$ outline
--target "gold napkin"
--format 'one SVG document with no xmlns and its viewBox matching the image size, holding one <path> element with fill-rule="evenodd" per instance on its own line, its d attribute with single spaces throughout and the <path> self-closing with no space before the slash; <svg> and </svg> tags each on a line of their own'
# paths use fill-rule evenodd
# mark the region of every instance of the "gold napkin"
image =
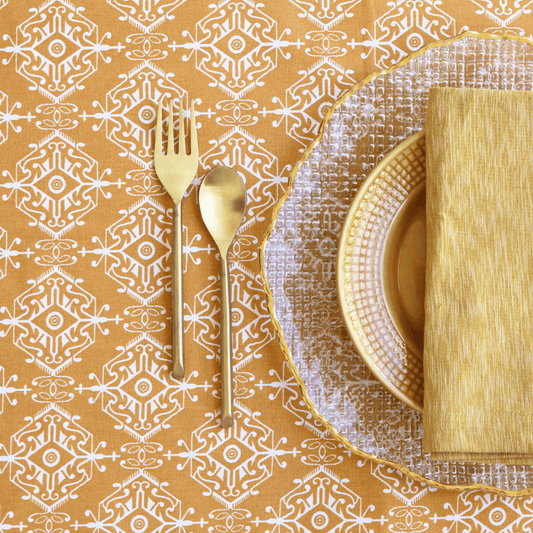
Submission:
<svg viewBox="0 0 533 533">
<path fill-rule="evenodd" d="M 427 168 L 427 254 L 424 349 L 424 451 L 432 453 L 432 459 L 515 464 L 533 464 L 533 450 L 533 91 L 517 91 L 434 88 L 430 90 L 426 132 Z"/>
</svg>

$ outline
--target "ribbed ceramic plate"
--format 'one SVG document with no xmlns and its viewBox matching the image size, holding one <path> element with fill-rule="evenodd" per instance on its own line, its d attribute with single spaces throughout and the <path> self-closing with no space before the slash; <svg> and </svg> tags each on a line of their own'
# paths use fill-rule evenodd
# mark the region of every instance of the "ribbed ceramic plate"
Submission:
<svg viewBox="0 0 533 533">
<path fill-rule="evenodd" d="M 337 439 L 359 455 L 396 467 L 418 479 L 446 488 L 482 488 L 515 495 L 533 492 L 533 467 L 434 461 L 422 451 L 423 428 L 421 414 L 398 399 L 376 378 L 355 348 L 342 318 L 336 288 L 336 265 L 341 228 L 356 192 L 379 162 L 400 143 L 424 128 L 429 88 L 433 86 L 533 90 L 533 42 L 516 36 L 491 36 L 468 33 L 444 42 L 430 44 L 388 70 L 371 76 L 352 88 L 327 114 L 317 139 L 293 170 L 286 195 L 276 207 L 272 223 L 262 247 L 262 272 L 270 310 L 285 355 L 309 408 Z M 386 316 L 387 304 L 377 297 L 369 309 L 375 316 Z M 374 348 L 386 352 L 388 347 L 381 344 L 388 336 L 378 331 Z M 376 329 L 377 325 L 369 320 L 362 326 Z"/>
<path fill-rule="evenodd" d="M 412 408 L 422 412 L 423 402 L 423 367 L 422 363 L 423 343 L 425 275 L 425 185 L 426 169 L 424 132 L 419 132 L 400 144 L 381 161 L 369 175 L 359 189 L 348 211 L 338 244 L 337 281 L 340 310 L 350 335 L 360 355 L 375 375 L 389 391 Z"/>
</svg>

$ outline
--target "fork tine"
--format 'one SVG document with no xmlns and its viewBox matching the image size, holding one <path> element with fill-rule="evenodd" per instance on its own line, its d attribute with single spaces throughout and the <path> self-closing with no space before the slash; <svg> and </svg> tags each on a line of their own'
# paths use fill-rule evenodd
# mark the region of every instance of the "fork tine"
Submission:
<svg viewBox="0 0 533 533">
<path fill-rule="evenodd" d="M 168 134 L 167 155 L 175 153 L 174 140 L 174 131 L 173 108 L 173 102 L 171 97 L 169 105 L 168 129 Z"/>
<path fill-rule="evenodd" d="M 162 155 L 162 103 L 163 97 L 159 102 L 157 114 L 156 132 L 155 137 L 155 141 L 154 154 L 157 156 Z"/>
<path fill-rule="evenodd" d="M 190 137 L 191 155 L 198 157 L 198 142 L 197 137 L 196 124 L 194 106 L 194 99 L 191 103 L 190 122 Z"/>
<path fill-rule="evenodd" d="M 178 146 L 180 155 L 186 155 L 185 140 L 184 119 L 183 114 L 183 100 L 184 99 L 180 98 L 179 121 L 179 142 Z"/>
</svg>

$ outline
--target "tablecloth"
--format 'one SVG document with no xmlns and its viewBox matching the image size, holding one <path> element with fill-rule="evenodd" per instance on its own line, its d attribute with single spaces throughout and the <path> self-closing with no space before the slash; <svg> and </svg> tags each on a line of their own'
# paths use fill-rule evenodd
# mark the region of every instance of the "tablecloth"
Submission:
<svg viewBox="0 0 533 533">
<path fill-rule="evenodd" d="M 352 455 L 314 421 L 284 360 L 267 309 L 260 273 L 259 246 L 270 223 L 273 207 L 287 186 L 289 172 L 316 135 L 324 112 L 352 85 L 374 71 L 384 69 L 425 44 L 470 30 L 530 36 L 533 28 L 532 0 L 222 0 L 216 3 L 203 0 L 0 0 L 0 470 L 0 531 L 51 532 L 317 532 L 526 531 L 533 521 L 533 497 L 507 498 L 480 491 L 455 492 L 427 487 L 394 469 Z M 184 201 L 186 380 L 171 378 L 171 202 L 154 173 L 152 161 L 156 103 L 163 93 L 196 103 L 201 160 L 198 176 Z M 220 428 L 219 311 L 218 256 L 200 217 L 197 200 L 199 182 L 207 170 L 219 164 L 234 167 L 246 181 L 248 200 L 246 219 L 231 253 L 236 419 L 231 431 Z"/>
</svg>

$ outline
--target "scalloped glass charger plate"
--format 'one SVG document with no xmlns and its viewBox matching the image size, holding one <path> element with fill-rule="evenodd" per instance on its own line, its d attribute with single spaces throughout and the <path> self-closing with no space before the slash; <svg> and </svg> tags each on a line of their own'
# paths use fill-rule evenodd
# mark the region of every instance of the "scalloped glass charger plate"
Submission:
<svg viewBox="0 0 533 533">
<path fill-rule="evenodd" d="M 261 268 L 270 311 L 285 356 L 309 408 L 340 442 L 359 455 L 395 467 L 419 480 L 441 487 L 454 489 L 481 488 L 511 495 L 520 495 L 533 492 L 533 466 L 434 461 L 422 450 L 423 433 L 422 414 L 414 407 L 421 406 L 420 383 L 413 388 L 418 390 L 418 400 L 409 406 L 379 380 L 365 362 L 348 333 L 338 301 L 336 274 L 339 239 L 344 222 L 355 195 L 378 164 L 403 141 L 424 129 L 429 88 L 434 86 L 518 90 L 533 90 L 533 42 L 520 37 L 483 35 L 468 32 L 446 41 L 430 44 L 389 69 L 368 77 L 345 94 L 330 110 L 324 120 L 318 137 L 292 171 L 288 190 L 274 210 L 273 220 L 261 248 Z M 379 241 L 388 233 L 396 213 L 408 195 L 392 183 L 384 182 L 377 194 L 380 200 L 367 207 L 367 217 L 372 226 L 365 238 L 375 240 L 366 244 L 369 259 L 361 266 L 365 287 L 357 304 L 361 311 L 360 323 L 374 352 L 386 354 L 395 363 L 401 391 L 407 371 L 401 366 L 409 362 L 410 345 L 396 331 L 380 280 Z"/>
</svg>

